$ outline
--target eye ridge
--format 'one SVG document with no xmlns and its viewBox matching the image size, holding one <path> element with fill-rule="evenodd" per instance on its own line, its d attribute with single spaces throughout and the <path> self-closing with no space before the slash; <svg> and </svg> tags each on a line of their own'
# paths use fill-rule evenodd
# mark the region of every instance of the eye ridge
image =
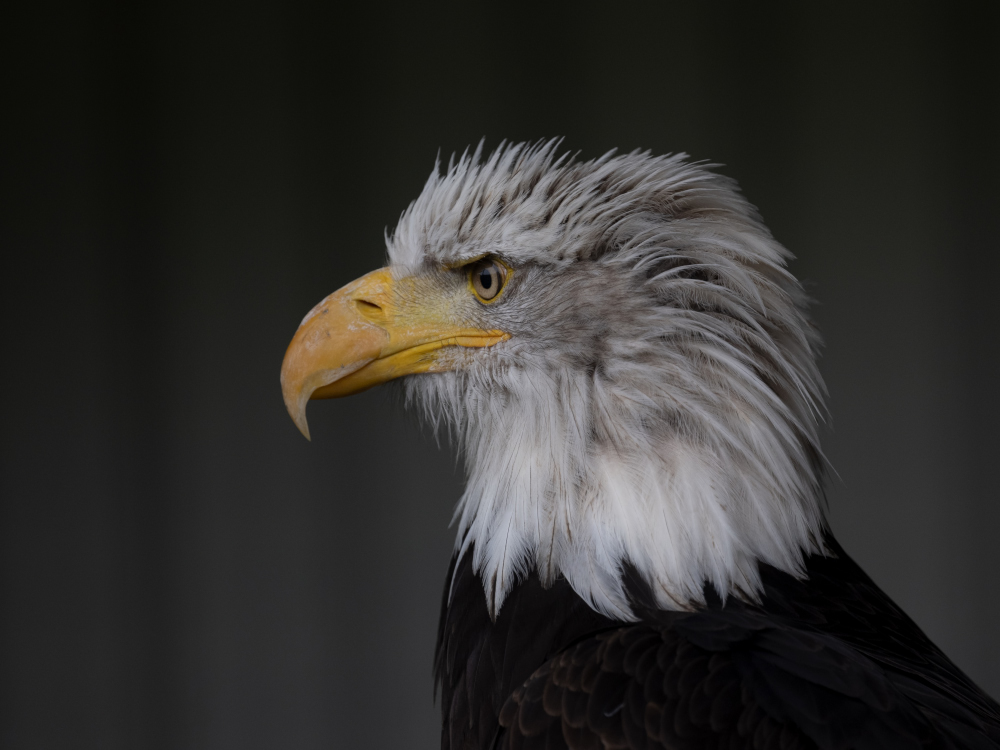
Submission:
<svg viewBox="0 0 1000 750">
<path fill-rule="evenodd" d="M 473 293 L 482 303 L 489 304 L 495 301 L 500 296 L 511 273 L 511 269 L 504 263 L 495 258 L 487 257 L 470 264 L 468 274 L 469 285 Z"/>
</svg>

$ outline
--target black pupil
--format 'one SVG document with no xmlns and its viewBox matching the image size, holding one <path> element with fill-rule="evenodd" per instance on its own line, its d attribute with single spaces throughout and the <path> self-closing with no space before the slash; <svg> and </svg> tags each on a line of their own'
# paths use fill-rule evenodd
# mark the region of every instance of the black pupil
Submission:
<svg viewBox="0 0 1000 750">
<path fill-rule="evenodd" d="M 482 270 L 480 274 L 480 284 L 484 290 L 490 290 L 493 284 L 493 278 L 492 267 L 487 267 Z"/>
</svg>

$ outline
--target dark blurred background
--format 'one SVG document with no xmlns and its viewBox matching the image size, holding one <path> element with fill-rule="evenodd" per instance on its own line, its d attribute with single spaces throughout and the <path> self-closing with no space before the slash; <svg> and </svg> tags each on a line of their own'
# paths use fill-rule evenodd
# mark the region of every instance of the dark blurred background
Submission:
<svg viewBox="0 0 1000 750">
<path fill-rule="evenodd" d="M 282 354 L 301 317 L 320 298 L 383 261 L 383 232 L 418 193 L 439 151 L 562 135 L 567 148 L 592 158 L 612 148 L 678 152 L 724 164 L 797 259 L 792 267 L 816 297 L 833 422 L 823 445 L 839 476 L 830 480 L 831 521 L 843 544 L 949 655 L 992 695 L 1000 697 L 1000 500 L 996 466 L 1000 445 L 1000 28 L 999 5 L 821 4 L 758 7 L 750 3 L 396 4 L 153 2 L 118 5 L 81 2 L 27 5 L 4 23 L 2 129 L 3 382 L 0 391 L 0 744 L 5 748 L 434 748 L 439 739 L 430 668 L 440 596 L 451 547 L 450 513 L 463 485 L 453 457 L 382 391 L 310 407 L 313 443 L 303 440 L 284 411 L 277 380 Z"/>
</svg>

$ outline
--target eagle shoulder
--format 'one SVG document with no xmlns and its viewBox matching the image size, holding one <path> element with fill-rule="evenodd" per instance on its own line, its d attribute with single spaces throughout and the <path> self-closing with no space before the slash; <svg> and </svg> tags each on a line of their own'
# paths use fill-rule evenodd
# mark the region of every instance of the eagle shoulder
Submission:
<svg viewBox="0 0 1000 750">
<path fill-rule="evenodd" d="M 675 750 L 711 748 L 1000 748 L 1000 708 L 958 669 L 844 552 L 832 537 L 825 539 L 830 555 L 810 557 L 802 580 L 763 565 L 764 598 L 757 604 L 707 593 L 708 607 L 692 612 L 658 610 L 640 580 L 626 571 L 639 622 L 614 621 L 595 612 L 561 579 L 546 589 L 532 571 L 521 581 L 494 621 L 489 617 L 483 587 L 467 555 L 454 561 L 443 603 L 436 669 L 443 710 L 442 747 L 450 749 L 517 748 L 668 748 Z"/>
<path fill-rule="evenodd" d="M 834 636 L 791 627 L 762 612 L 716 610 L 678 617 L 670 623 L 638 623 L 585 639 L 546 662 L 510 696 L 500 713 L 500 748 L 568 748 L 668 748 L 678 750 L 713 748 L 902 748 L 953 747 L 876 664 Z"/>
</svg>

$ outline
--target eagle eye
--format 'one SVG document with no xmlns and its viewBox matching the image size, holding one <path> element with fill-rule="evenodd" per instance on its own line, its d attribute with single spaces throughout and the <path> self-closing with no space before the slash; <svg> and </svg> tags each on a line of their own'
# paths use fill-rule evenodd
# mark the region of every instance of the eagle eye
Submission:
<svg viewBox="0 0 1000 750">
<path fill-rule="evenodd" d="M 497 259 L 485 258 L 469 265 L 469 279 L 473 292 L 480 301 L 487 303 L 495 300 L 503 288 L 509 275 L 509 269 Z"/>
</svg>

